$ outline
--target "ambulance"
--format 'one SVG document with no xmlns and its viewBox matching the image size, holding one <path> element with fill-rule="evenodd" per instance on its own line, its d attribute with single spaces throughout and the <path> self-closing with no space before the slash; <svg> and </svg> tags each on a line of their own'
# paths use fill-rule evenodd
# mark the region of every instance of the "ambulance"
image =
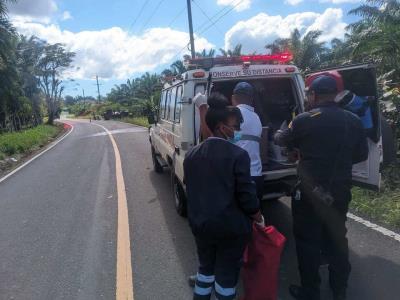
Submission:
<svg viewBox="0 0 400 300">
<path fill-rule="evenodd" d="M 165 168 L 170 169 L 176 210 L 180 216 L 186 216 L 186 196 L 184 180 L 183 163 L 186 152 L 201 142 L 199 134 L 199 112 L 193 102 L 193 97 L 199 93 L 221 92 L 230 100 L 235 85 L 242 80 L 249 83 L 255 88 L 255 111 L 259 115 L 263 128 L 262 140 L 260 144 L 260 149 L 265 187 L 265 194 L 263 200 L 273 200 L 290 194 L 296 180 L 296 162 L 290 159 L 287 149 L 275 145 L 273 138 L 275 131 L 290 123 L 294 117 L 305 111 L 305 79 L 296 66 L 289 64 L 292 59 L 290 52 L 271 55 L 258 55 L 231 57 L 199 58 L 188 61 L 187 72 L 164 86 L 161 95 L 158 113 L 148 119 L 152 124 L 149 136 L 154 171 L 161 174 Z M 382 160 L 382 140 L 375 67 L 370 64 L 349 66 L 319 72 L 336 72 L 343 77 L 343 88 L 366 99 L 372 124 L 368 130 L 369 156 L 367 161 L 353 166 L 354 184 L 377 190 L 381 182 L 380 167 Z"/>
</svg>

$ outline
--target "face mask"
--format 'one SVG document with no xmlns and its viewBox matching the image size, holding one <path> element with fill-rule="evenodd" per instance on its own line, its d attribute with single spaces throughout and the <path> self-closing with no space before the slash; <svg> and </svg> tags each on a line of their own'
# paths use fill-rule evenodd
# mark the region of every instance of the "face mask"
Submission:
<svg viewBox="0 0 400 300">
<path fill-rule="evenodd" d="M 228 141 L 234 144 L 235 144 L 240 141 L 242 137 L 242 133 L 239 131 L 234 131 L 234 136 L 232 138 L 228 139 Z"/>
</svg>

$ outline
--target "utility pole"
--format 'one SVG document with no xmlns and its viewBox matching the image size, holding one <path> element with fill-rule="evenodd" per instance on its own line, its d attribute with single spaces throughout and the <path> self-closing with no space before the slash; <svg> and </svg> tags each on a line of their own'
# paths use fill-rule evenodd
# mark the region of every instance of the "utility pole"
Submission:
<svg viewBox="0 0 400 300">
<path fill-rule="evenodd" d="M 189 22 L 190 45 L 191 51 L 192 60 L 193 59 L 195 58 L 195 48 L 194 41 L 193 28 L 192 17 L 191 4 L 191 0 L 187 0 L 188 20 Z"/>
<path fill-rule="evenodd" d="M 85 102 L 85 92 L 83 88 L 82 89 L 83 101 L 84 107 L 86 103 Z"/>
<path fill-rule="evenodd" d="M 98 75 L 96 75 L 97 88 L 98 92 L 98 103 L 100 103 L 101 98 L 100 94 L 100 90 L 98 78 Z"/>
</svg>

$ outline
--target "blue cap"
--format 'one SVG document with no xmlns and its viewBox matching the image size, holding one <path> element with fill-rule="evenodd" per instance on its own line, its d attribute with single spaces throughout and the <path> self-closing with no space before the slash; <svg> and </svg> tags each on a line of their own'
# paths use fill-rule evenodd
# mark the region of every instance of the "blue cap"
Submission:
<svg viewBox="0 0 400 300">
<path fill-rule="evenodd" d="M 254 90 L 252 85 L 246 82 L 239 82 L 235 87 L 233 91 L 233 94 L 236 95 L 244 95 L 248 96 L 253 97 L 254 93 Z"/>
<path fill-rule="evenodd" d="M 309 91 L 313 91 L 317 94 L 333 94 L 338 93 L 338 89 L 336 80 L 333 77 L 325 75 L 321 75 L 314 79 L 309 88 Z"/>
</svg>

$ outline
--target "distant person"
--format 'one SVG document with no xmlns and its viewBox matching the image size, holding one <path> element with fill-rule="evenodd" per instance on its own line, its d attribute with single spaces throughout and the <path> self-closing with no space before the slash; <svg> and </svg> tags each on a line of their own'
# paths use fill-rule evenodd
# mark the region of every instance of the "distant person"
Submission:
<svg viewBox="0 0 400 300">
<path fill-rule="evenodd" d="M 188 219 L 196 241 L 199 263 L 199 267 L 194 290 L 194 300 L 210 299 L 213 287 L 215 287 L 216 298 L 220 300 L 227 300 L 234 299 L 236 295 L 236 289 L 243 253 L 249 239 L 252 228 L 252 221 L 255 220 L 260 226 L 264 226 L 264 220 L 260 212 L 258 199 L 256 195 L 256 187 L 250 176 L 250 159 L 248 153 L 233 143 L 235 130 L 239 129 L 242 117 L 239 109 L 231 106 L 226 98 L 219 94 L 212 94 L 208 100 L 209 107 L 204 120 L 213 135 L 187 153 L 184 163 L 185 182 L 187 191 Z"/>
<path fill-rule="evenodd" d="M 298 169 L 298 177 L 299 181 L 292 198 L 293 229 L 295 238 L 301 286 L 291 285 L 289 291 L 294 298 L 302 300 L 320 300 L 320 282 L 319 269 L 321 261 L 321 250 L 328 250 L 327 257 L 329 264 L 329 282 L 335 300 L 346 300 L 346 293 L 351 266 L 349 260 L 349 255 L 346 224 L 346 217 L 351 199 L 352 173 L 352 165 L 364 161 L 368 158 L 368 145 L 361 120 L 355 115 L 340 108 L 334 101 L 338 91 L 337 83 L 332 77 L 324 75 L 315 79 L 308 88 L 307 95 L 311 110 L 297 116 L 287 129 L 278 131 L 275 137 L 275 142 L 279 145 L 299 150 L 300 158 Z"/>
</svg>

